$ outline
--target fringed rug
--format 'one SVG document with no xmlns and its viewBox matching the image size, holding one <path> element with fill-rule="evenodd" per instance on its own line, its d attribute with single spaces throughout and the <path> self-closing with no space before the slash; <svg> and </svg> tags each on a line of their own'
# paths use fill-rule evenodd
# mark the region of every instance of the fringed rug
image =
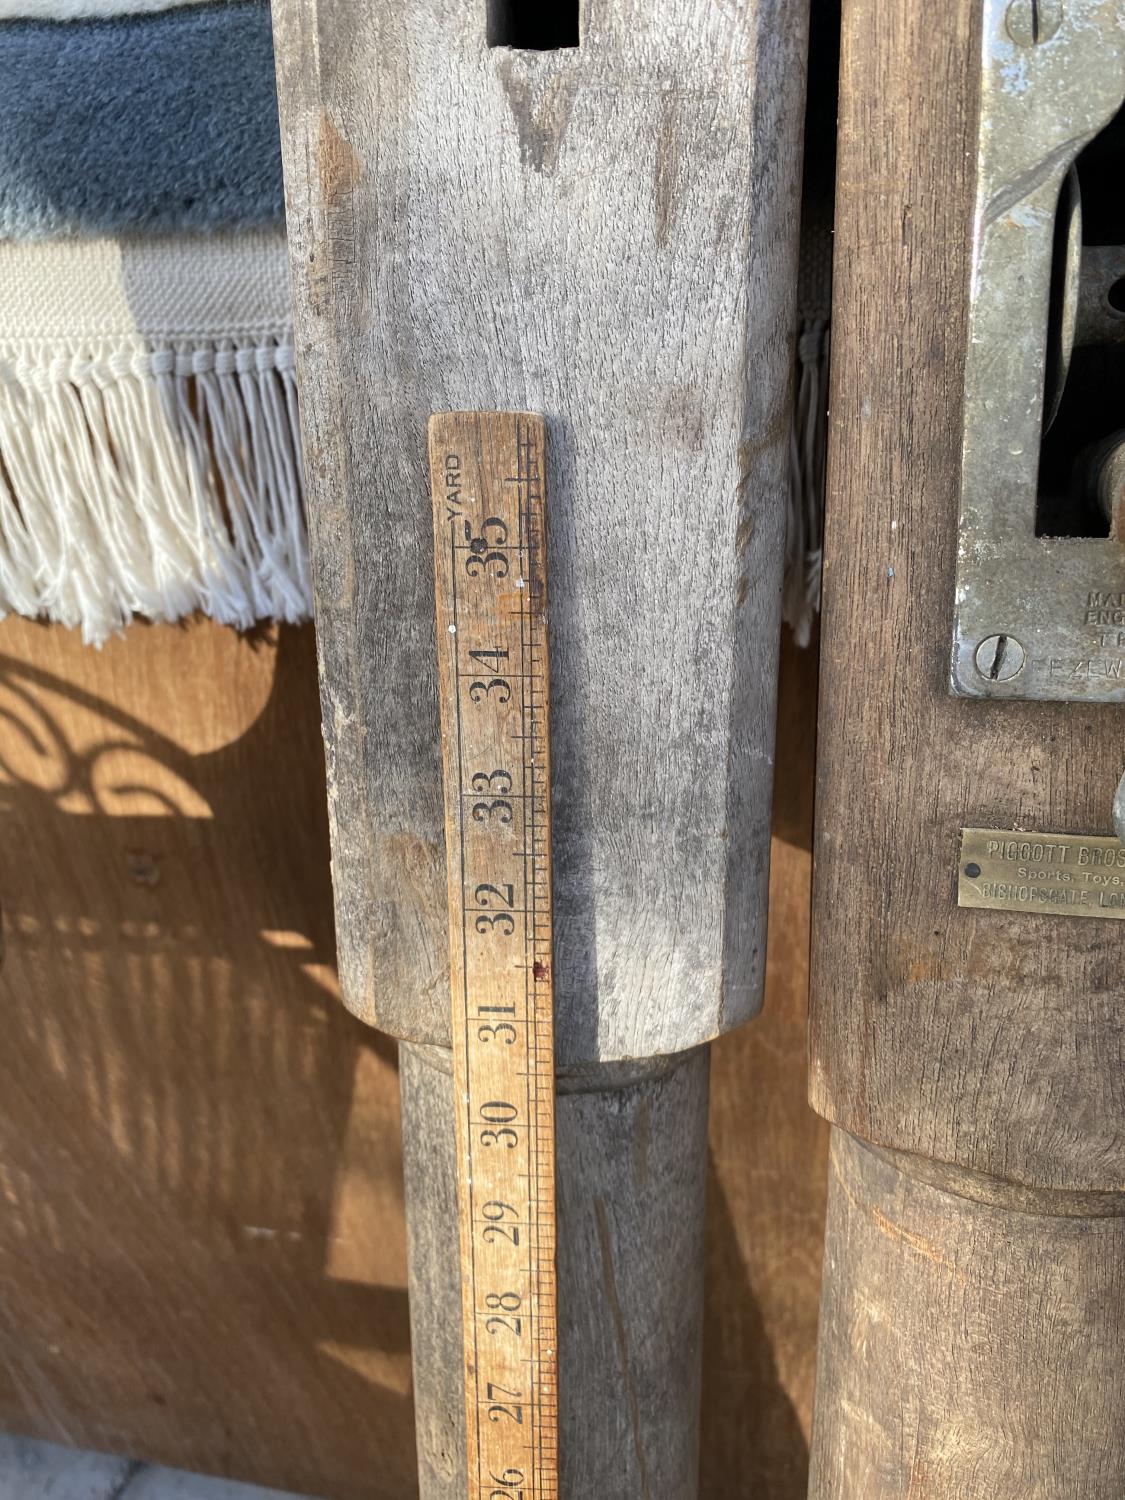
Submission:
<svg viewBox="0 0 1125 1500">
<path fill-rule="evenodd" d="M 177 237 L 145 237 L 0 244 L 0 606 L 80 627 L 85 640 L 98 644 L 137 615 L 171 621 L 197 610 L 244 629 L 260 619 L 303 620 L 311 610 L 285 238 L 280 230 Z"/>
</svg>

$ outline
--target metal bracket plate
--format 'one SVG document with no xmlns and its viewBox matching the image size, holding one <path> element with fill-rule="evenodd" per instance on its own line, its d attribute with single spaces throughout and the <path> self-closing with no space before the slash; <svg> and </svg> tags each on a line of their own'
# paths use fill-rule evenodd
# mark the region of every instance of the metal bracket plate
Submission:
<svg viewBox="0 0 1125 1500">
<path fill-rule="evenodd" d="M 1036 499 L 1047 355 L 1047 335 L 1056 212 L 1063 183 L 1080 150 L 1110 122 L 1125 98 L 1125 4 L 1117 0 L 984 0 L 982 77 L 964 402 L 964 432 L 951 679 L 954 694 L 992 698 L 1125 701 L 1125 545 L 1119 540 L 1036 536 Z"/>
</svg>

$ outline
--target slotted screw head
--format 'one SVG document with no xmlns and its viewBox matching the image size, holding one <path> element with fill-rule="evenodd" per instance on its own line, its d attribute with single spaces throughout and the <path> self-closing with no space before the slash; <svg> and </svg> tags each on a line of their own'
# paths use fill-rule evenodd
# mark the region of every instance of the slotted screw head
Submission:
<svg viewBox="0 0 1125 1500">
<path fill-rule="evenodd" d="M 1012 635 L 997 634 L 987 637 L 977 647 L 974 658 L 976 669 L 981 676 L 991 681 L 1001 682 L 1012 680 L 1024 666 L 1025 654 L 1022 644 Z"/>
<path fill-rule="evenodd" d="M 1006 28 L 1012 41 L 1021 46 L 1031 46 L 1047 41 L 1056 34 L 1062 24 L 1063 8 L 1062 0 L 1012 0 L 1006 14 Z"/>
</svg>

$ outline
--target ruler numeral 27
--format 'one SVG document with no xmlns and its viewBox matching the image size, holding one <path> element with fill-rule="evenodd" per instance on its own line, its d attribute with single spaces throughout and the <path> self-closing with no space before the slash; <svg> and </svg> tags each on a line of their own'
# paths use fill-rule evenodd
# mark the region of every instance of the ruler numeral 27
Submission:
<svg viewBox="0 0 1125 1500">
<path fill-rule="evenodd" d="M 557 1493 L 553 990 L 552 973 L 547 629 L 543 502 L 544 431 L 541 419 L 522 413 L 449 413 L 430 419 L 430 464 L 434 522 L 436 619 L 446 818 L 450 959 L 466 1385 L 466 1431 L 470 1493 L 474 1500 L 553 1500 Z"/>
</svg>

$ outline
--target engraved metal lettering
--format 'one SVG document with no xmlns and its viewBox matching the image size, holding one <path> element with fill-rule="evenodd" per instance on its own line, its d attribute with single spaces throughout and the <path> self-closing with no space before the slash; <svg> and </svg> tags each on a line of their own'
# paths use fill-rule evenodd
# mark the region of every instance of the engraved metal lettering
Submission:
<svg viewBox="0 0 1125 1500">
<path fill-rule="evenodd" d="M 962 832 L 957 888 L 958 906 L 1036 914 L 1113 918 L 1125 918 L 1125 846 L 1117 838 L 966 828 Z"/>
</svg>

